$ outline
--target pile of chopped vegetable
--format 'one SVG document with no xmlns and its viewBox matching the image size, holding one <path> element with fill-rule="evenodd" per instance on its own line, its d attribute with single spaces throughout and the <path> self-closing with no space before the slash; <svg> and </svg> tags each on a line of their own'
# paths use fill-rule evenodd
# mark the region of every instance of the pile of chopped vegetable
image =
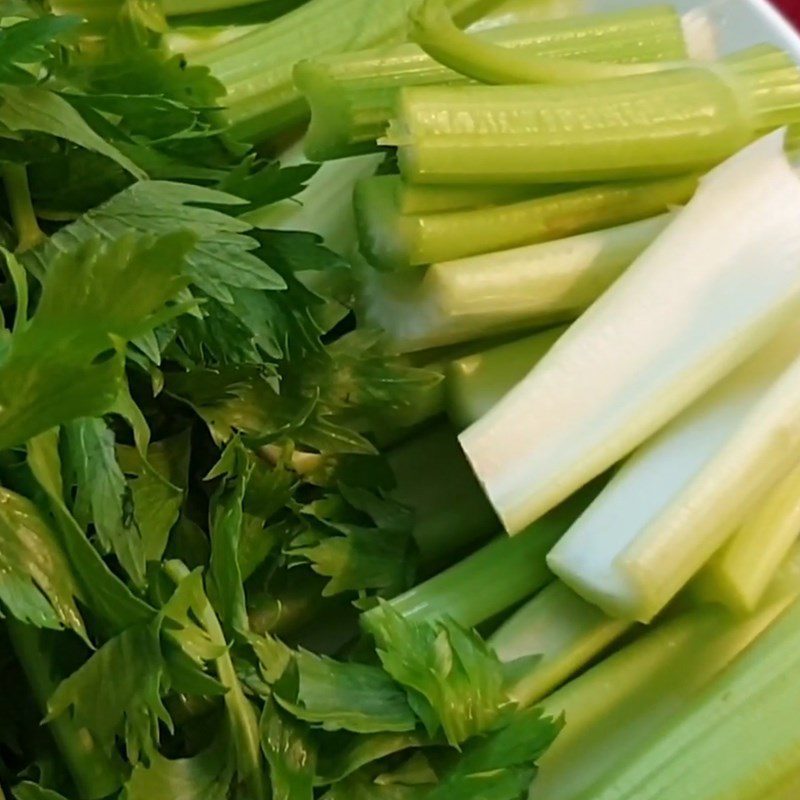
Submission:
<svg viewBox="0 0 800 800">
<path fill-rule="evenodd" d="M 0 13 L 0 800 L 523 800 L 794 800 L 800 787 L 800 469 L 800 175 L 793 162 L 800 122 L 800 71 L 787 53 L 768 44 L 718 54 L 715 16 L 702 8 L 682 17 L 669 4 L 590 12 L 571 0 L 4 0 Z"/>
</svg>

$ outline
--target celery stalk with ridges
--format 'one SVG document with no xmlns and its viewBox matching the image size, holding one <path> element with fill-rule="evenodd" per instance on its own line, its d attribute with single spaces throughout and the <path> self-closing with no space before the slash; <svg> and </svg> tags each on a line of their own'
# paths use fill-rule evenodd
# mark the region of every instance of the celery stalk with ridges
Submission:
<svg viewBox="0 0 800 800">
<path fill-rule="evenodd" d="M 531 789 L 531 800 L 594 800 L 598 785 L 610 773 L 625 766 L 645 741 L 658 735 L 675 716 L 693 707 L 699 690 L 714 680 L 735 659 L 749 648 L 791 605 L 796 609 L 800 585 L 800 550 L 796 550 L 778 574 L 755 613 L 744 617 L 737 616 L 720 607 L 706 606 L 687 611 L 672 619 L 663 621 L 544 700 L 541 707 L 549 714 L 564 715 L 566 724 L 557 741 L 542 760 L 540 772 Z M 719 762 L 708 764 L 713 771 L 719 771 Z"/>
<path fill-rule="evenodd" d="M 386 47 L 302 61 L 295 68 L 294 79 L 311 107 L 311 121 L 306 145 L 308 156 L 315 160 L 331 159 L 373 150 L 389 123 L 400 87 L 406 86 L 466 82 L 463 77 L 438 63 L 414 44 L 403 44 L 390 48 Z M 479 39 L 514 49 L 543 56 L 629 63 L 670 61 L 685 58 L 686 50 L 680 19 L 671 7 L 663 4 L 634 9 L 495 27 L 477 34 Z"/>
<path fill-rule="evenodd" d="M 695 585 L 698 595 L 704 599 L 723 603 L 738 611 L 750 611 L 756 606 L 774 574 L 779 568 L 787 553 L 800 535 L 800 468 L 795 467 L 762 501 L 748 516 L 741 527 L 713 557 L 697 577 Z"/>
<path fill-rule="evenodd" d="M 771 49 L 771 69 L 763 70 L 765 48 L 759 47 L 711 66 L 688 66 L 662 72 L 566 85 L 540 85 L 408 87 L 402 90 L 394 118 L 382 143 L 397 146 L 400 170 L 406 180 L 423 183 L 578 182 L 642 178 L 702 171 L 726 159 L 763 132 L 800 119 L 800 73 L 787 54 Z"/>
<path fill-rule="evenodd" d="M 488 414 L 459 437 L 472 464 L 509 533 L 517 532 L 579 487 L 624 457 L 763 345 L 795 314 L 800 298 L 800 233 L 795 222 L 800 214 L 800 181 L 783 154 L 781 133 L 765 137 L 708 174 L 698 192 L 663 233 L 561 339 L 533 371 Z"/>
<path fill-rule="evenodd" d="M 771 421 L 768 405 L 784 374 L 800 355 L 800 326 L 795 322 L 634 452 L 587 511 L 548 556 L 550 567 L 574 590 L 612 615 L 648 622 L 685 585 L 741 523 L 749 509 L 754 507 L 793 464 L 791 441 L 786 441 L 785 454 L 769 451 L 769 438 L 774 427 L 791 422 Z M 767 438 L 766 453 L 750 441 Z"/>
</svg>

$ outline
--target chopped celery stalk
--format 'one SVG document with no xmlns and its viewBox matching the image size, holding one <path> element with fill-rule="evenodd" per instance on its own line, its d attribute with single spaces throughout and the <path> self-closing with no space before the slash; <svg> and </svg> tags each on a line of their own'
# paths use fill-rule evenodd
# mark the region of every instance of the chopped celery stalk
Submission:
<svg viewBox="0 0 800 800">
<path fill-rule="evenodd" d="M 194 26 L 173 26 L 162 35 L 162 44 L 171 55 L 178 55 L 191 56 L 202 51 L 211 50 L 222 45 L 240 38 L 256 30 L 260 26 L 254 25 L 232 25 L 209 26 L 198 25 Z"/>
<path fill-rule="evenodd" d="M 433 264 L 429 268 L 390 274 L 362 268 L 361 283 L 361 312 L 366 321 L 385 330 L 395 348 L 401 351 L 411 351 L 480 338 L 501 331 L 519 330 L 576 317 L 602 294 L 663 230 L 670 220 L 669 214 L 642 221 L 521 248 Z"/>
<path fill-rule="evenodd" d="M 488 641 L 502 661 L 510 664 L 509 696 L 523 707 L 536 703 L 598 656 L 631 627 L 629 622 L 612 618 L 582 599 L 559 581 L 554 581 L 508 619 Z M 540 656 L 533 667 L 526 661 L 533 656 Z M 517 670 L 512 662 L 523 659 Z"/>
<path fill-rule="evenodd" d="M 531 527 L 518 537 L 501 536 L 455 565 L 389 601 L 394 610 L 411 620 L 423 620 L 447 616 L 466 627 L 474 627 L 526 599 L 551 581 L 552 576 L 545 563 L 546 553 L 574 521 L 595 494 L 598 487 L 592 485 L 585 488 Z M 372 611 L 365 614 L 368 619 Z"/>
<path fill-rule="evenodd" d="M 696 188 L 698 177 L 689 175 L 650 181 L 601 184 L 507 204 L 471 209 L 420 214 L 403 214 L 399 212 L 394 182 L 371 179 L 362 180 L 357 184 L 354 196 L 357 226 L 361 251 L 376 269 L 397 270 L 553 240 L 654 216 L 688 200 Z"/>
<path fill-rule="evenodd" d="M 308 156 L 314 160 L 323 160 L 375 150 L 377 139 L 384 134 L 395 107 L 400 87 L 467 82 L 464 77 L 440 64 L 415 44 L 403 44 L 389 48 L 384 47 L 303 61 L 295 68 L 295 82 L 311 106 L 311 123 L 306 143 Z M 672 61 L 687 57 L 680 19 L 672 8 L 664 4 L 634 9 L 497 27 L 476 34 L 481 41 L 544 57 L 627 63 Z"/>
<path fill-rule="evenodd" d="M 355 231 L 354 212 L 350 203 L 342 201 L 342 197 L 349 197 L 358 181 L 374 172 L 380 162 L 380 155 L 368 155 L 341 160 L 335 163 L 323 164 L 312 177 L 304 190 L 293 198 L 252 210 L 242 217 L 253 227 L 311 232 L 321 236 L 328 248 L 348 256 L 355 248 Z M 280 160 L 285 166 L 304 163 L 302 141 L 286 153 Z"/>
<path fill-rule="evenodd" d="M 800 467 L 796 467 L 783 481 L 774 487 L 754 511 L 750 513 L 739 530 L 709 562 L 698 576 L 696 587 L 701 597 L 721 602 L 738 611 L 750 611 L 756 606 L 773 576 L 800 534 Z"/>
<path fill-rule="evenodd" d="M 594 800 L 596 786 L 611 772 L 625 765 L 645 740 L 660 733 L 672 718 L 695 705 L 696 693 L 723 671 L 737 656 L 748 648 L 789 606 L 799 607 L 796 602 L 800 589 L 800 568 L 797 550 L 777 576 L 756 612 L 742 619 L 717 606 L 700 607 L 656 626 L 643 636 L 607 658 L 543 701 L 542 706 L 545 712 L 554 716 L 564 715 L 567 723 L 556 741 L 540 761 L 540 771 L 532 787 L 530 800 Z"/>
<path fill-rule="evenodd" d="M 662 72 L 567 85 L 409 87 L 401 91 L 396 118 L 382 143 L 397 145 L 400 170 L 407 181 L 426 183 L 579 182 L 650 177 L 706 169 L 733 154 L 764 130 L 797 121 L 800 110 L 800 72 L 787 55 L 768 47 L 778 65 L 764 71 L 765 48 L 759 46 L 744 57 L 709 66 L 688 66 Z"/>
<path fill-rule="evenodd" d="M 398 175 L 373 176 L 372 180 L 390 183 L 394 186 L 397 210 L 402 214 L 412 214 L 471 209 L 487 206 L 507 204 L 526 199 L 552 194 L 567 190 L 563 187 L 535 185 L 530 186 L 508 185 L 489 186 L 485 185 L 471 186 L 406 184 Z"/>
<path fill-rule="evenodd" d="M 530 374 L 484 417 L 461 435 L 462 445 L 507 530 L 515 534 L 591 479 L 622 459 L 768 341 L 796 314 L 800 295 L 800 181 L 783 153 L 781 133 L 766 136 L 714 170 L 702 181 L 698 193 L 648 249 L 566 333 Z"/>
<path fill-rule="evenodd" d="M 445 366 L 445 387 L 447 410 L 451 420 L 460 430 L 467 427 L 485 414 L 538 363 L 566 330 L 566 326 L 559 326 L 538 333 L 451 361 Z"/>
<path fill-rule="evenodd" d="M 310 0 L 304 4 L 247 35 L 213 49 L 197 52 L 191 63 L 210 68 L 211 73 L 226 87 L 225 107 L 220 115 L 233 137 L 250 141 L 258 141 L 305 118 L 307 107 L 292 81 L 293 66 L 302 59 L 367 47 L 402 38 L 410 0 L 385 0 L 378 5 L 372 0 Z M 492 4 L 486 0 L 448 0 L 448 6 L 460 19 L 472 20 Z"/>
<path fill-rule="evenodd" d="M 761 800 L 765 797 L 785 797 L 787 788 L 796 784 L 800 763 L 800 727 L 797 723 L 797 709 L 800 704 L 800 683 L 796 678 L 800 662 L 800 605 L 796 601 L 734 662 L 673 716 L 666 728 L 647 740 L 594 787 L 590 797 L 596 800 L 685 800 L 690 786 L 691 795 L 706 800 Z M 681 681 L 687 678 L 689 670 L 681 670 Z"/>
<path fill-rule="evenodd" d="M 456 26 L 442 0 L 423 0 L 410 14 L 410 39 L 437 61 L 466 77 L 490 84 L 565 83 L 599 80 L 674 69 L 677 64 L 660 62 L 640 64 L 593 64 L 587 61 L 544 57 L 540 54 L 523 52 L 501 45 L 494 44 L 464 32 Z"/>
<path fill-rule="evenodd" d="M 500 529 L 500 524 L 474 477 L 458 444 L 456 435 L 448 425 L 442 424 L 405 442 L 389 451 L 387 457 L 396 481 L 393 497 L 415 513 L 413 535 L 424 564 L 439 564 L 497 533 Z"/>
<path fill-rule="evenodd" d="M 648 622 L 689 582 L 769 491 L 800 459 L 800 427 L 786 410 L 787 401 L 800 402 L 800 324 L 796 322 L 634 452 L 587 511 L 548 556 L 550 568 L 576 592 L 611 615 Z"/>
</svg>

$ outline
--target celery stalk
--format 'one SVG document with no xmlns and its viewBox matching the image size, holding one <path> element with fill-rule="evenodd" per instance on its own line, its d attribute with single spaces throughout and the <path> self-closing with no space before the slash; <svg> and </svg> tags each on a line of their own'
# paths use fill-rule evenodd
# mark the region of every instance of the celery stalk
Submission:
<svg viewBox="0 0 800 800">
<path fill-rule="evenodd" d="M 399 212 L 393 182 L 369 179 L 357 183 L 354 199 L 359 240 L 362 253 L 375 268 L 387 270 L 399 270 L 414 266 L 458 259 L 567 237 L 661 214 L 672 206 L 686 202 L 692 196 L 697 184 L 697 176 L 690 175 L 651 181 L 601 184 L 508 204 L 472 209 L 420 214 L 403 214 Z"/>
<path fill-rule="evenodd" d="M 505 0 L 482 19 L 470 26 L 469 31 L 485 30 L 490 28 L 506 26 L 523 22 L 540 22 L 546 20 L 578 16 L 587 12 L 587 4 L 584 0 L 529 0 Z"/>
<path fill-rule="evenodd" d="M 345 159 L 335 163 L 321 165 L 302 192 L 292 198 L 249 211 L 241 217 L 256 228 L 262 228 L 313 232 L 319 235 L 330 249 L 348 256 L 355 248 L 355 228 L 354 213 L 350 203 L 342 202 L 342 197 L 349 197 L 358 181 L 374 172 L 380 161 L 380 156 L 367 155 Z M 304 163 L 303 146 L 301 142 L 279 158 L 284 166 Z"/>
<path fill-rule="evenodd" d="M 579 487 L 627 455 L 773 337 L 797 312 L 800 295 L 800 181 L 783 153 L 781 134 L 775 133 L 755 143 L 710 173 L 703 181 L 698 192 L 663 233 L 586 313 L 574 324 L 530 374 L 480 421 L 461 434 L 462 445 L 508 531 L 517 532 Z"/>
<path fill-rule="evenodd" d="M 698 576 L 696 586 L 701 597 L 723 603 L 740 612 L 752 610 L 756 606 L 773 576 L 800 534 L 800 467 L 796 468 L 767 495 L 759 506 L 750 514 L 737 532 L 709 562 Z"/>
<path fill-rule="evenodd" d="M 689 786 L 693 796 L 707 800 L 762 800 L 766 796 L 786 796 L 787 787 L 795 786 L 800 765 L 800 728 L 797 724 L 797 709 L 800 702 L 800 684 L 796 679 L 796 671 L 800 666 L 800 650 L 796 644 L 800 635 L 800 604 L 795 602 L 753 645 L 673 717 L 666 728 L 648 740 L 593 788 L 591 797 L 596 800 L 685 800 Z"/>
<path fill-rule="evenodd" d="M 307 143 L 307 153 L 313 160 L 323 160 L 375 150 L 377 140 L 385 133 L 401 87 L 465 82 L 464 77 L 438 63 L 415 44 L 393 46 L 302 61 L 295 68 L 295 82 L 311 106 L 311 121 Z M 475 34 L 481 41 L 544 57 L 628 63 L 669 61 L 685 58 L 686 50 L 680 19 L 670 6 L 656 5 L 635 9 L 498 27 Z"/>
<path fill-rule="evenodd" d="M 500 331 L 518 330 L 576 317 L 601 295 L 663 230 L 671 218 L 668 214 L 650 219 L 540 244 L 434 264 L 428 268 L 389 275 L 361 268 L 361 312 L 365 320 L 384 329 L 397 350 L 410 351 L 478 338 Z"/>
<path fill-rule="evenodd" d="M 596 486 L 588 486 L 516 538 L 501 536 L 455 565 L 389 601 L 394 610 L 411 620 L 421 620 L 447 616 L 466 627 L 474 627 L 529 597 L 552 580 L 552 576 L 545 563 L 545 554 L 582 511 L 596 491 Z M 373 613 L 380 613 L 379 608 L 365 614 L 368 620 Z"/>
<path fill-rule="evenodd" d="M 386 457 L 397 482 L 392 496 L 415 513 L 413 535 L 423 562 L 427 566 L 440 564 L 500 531 L 500 524 L 474 477 L 458 444 L 456 435 L 448 425 L 441 424 L 390 450 Z"/>
<path fill-rule="evenodd" d="M 402 90 L 396 116 L 383 143 L 397 146 L 401 172 L 408 181 L 427 183 L 559 182 L 641 178 L 703 170 L 727 158 L 766 129 L 797 120 L 800 109 L 800 74 L 787 55 L 772 50 L 780 66 L 761 72 L 764 47 L 751 52 L 755 75 L 747 58 L 708 67 L 684 67 L 662 72 L 567 85 L 410 87 Z"/>
<path fill-rule="evenodd" d="M 485 414 L 538 363 L 566 330 L 566 326 L 559 326 L 451 361 L 445 366 L 445 387 L 447 410 L 451 420 L 460 429 L 467 427 Z"/>
<path fill-rule="evenodd" d="M 800 401 L 800 325 L 795 323 L 673 421 L 632 455 L 588 510 L 547 557 L 552 570 L 583 597 L 613 615 L 648 622 L 674 597 L 733 533 L 748 513 L 800 459 L 800 424 L 795 423 L 788 403 Z"/>
<path fill-rule="evenodd" d="M 510 697 L 524 707 L 539 701 L 606 649 L 630 628 L 630 623 L 609 617 L 594 606 L 587 603 L 559 581 L 554 581 L 508 619 L 488 640 L 502 662 L 508 662 L 540 656 L 534 667 L 525 666 L 518 672 L 512 668 L 508 691 Z"/>
<path fill-rule="evenodd" d="M 208 26 L 201 25 L 191 26 L 176 25 L 172 27 L 162 35 L 162 46 L 172 55 L 192 56 L 202 51 L 211 50 L 222 45 L 240 38 L 258 29 L 259 25 L 230 25 Z"/>
<path fill-rule="evenodd" d="M 245 140 L 258 141 L 304 118 L 308 110 L 292 79 L 293 66 L 302 59 L 367 47 L 401 38 L 410 0 L 390 0 L 377 4 L 370 0 L 310 0 L 305 4 L 249 34 L 212 50 L 201 51 L 192 58 L 192 63 L 208 67 L 213 75 L 226 87 L 225 108 L 221 115 L 232 136 Z M 474 19 L 493 3 L 489 0 L 448 0 L 448 7 L 461 19 Z"/>
<path fill-rule="evenodd" d="M 542 705 L 547 714 L 565 716 L 566 724 L 558 738 L 539 763 L 540 771 L 531 789 L 530 800 L 594 800 L 596 787 L 610 773 L 624 766 L 649 737 L 658 735 L 673 717 L 693 707 L 697 692 L 712 681 L 741 653 L 746 650 L 792 603 L 796 613 L 800 581 L 797 550 L 777 577 L 755 614 L 741 618 L 719 607 L 702 607 L 660 624 L 635 641 L 609 657 L 547 698 Z M 719 770 L 720 761 L 710 761 L 711 769 Z M 684 790 L 691 784 L 678 780 L 676 784 Z"/>
</svg>

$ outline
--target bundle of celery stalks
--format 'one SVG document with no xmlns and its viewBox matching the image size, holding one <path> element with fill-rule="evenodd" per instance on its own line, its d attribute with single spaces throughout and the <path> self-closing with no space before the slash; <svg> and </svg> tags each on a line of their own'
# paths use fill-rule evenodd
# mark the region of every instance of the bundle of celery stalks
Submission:
<svg viewBox="0 0 800 800">
<path fill-rule="evenodd" d="M 0 165 L 3 179 L 0 377 L 0 797 L 41 800 L 797 800 L 800 789 L 800 478 L 800 70 L 788 53 L 768 44 L 720 54 L 717 41 L 726 1 L 682 15 L 665 3 L 611 11 L 562 0 L 12 0 L 0 13 Z"/>
</svg>

